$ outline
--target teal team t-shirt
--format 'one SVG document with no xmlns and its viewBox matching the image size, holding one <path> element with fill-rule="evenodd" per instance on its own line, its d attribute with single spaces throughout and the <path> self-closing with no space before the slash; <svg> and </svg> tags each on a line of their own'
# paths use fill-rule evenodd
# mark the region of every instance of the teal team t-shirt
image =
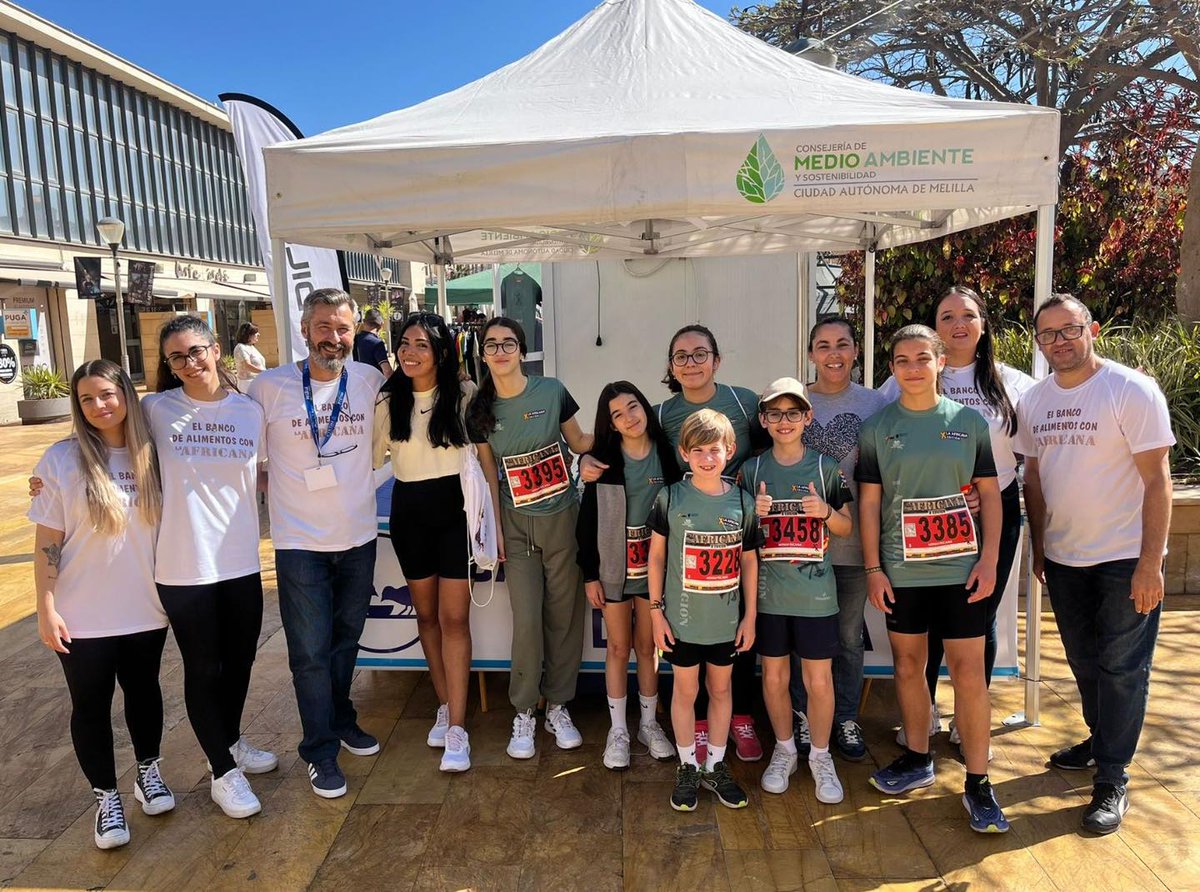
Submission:
<svg viewBox="0 0 1200 892">
<path fill-rule="evenodd" d="M 763 482 L 773 500 L 770 515 L 760 520 L 764 541 L 760 551 L 758 612 L 762 614 L 809 617 L 831 616 L 838 612 L 837 592 L 829 544 L 830 536 L 824 520 L 804 516 L 800 501 L 809 491 L 810 481 L 818 493 L 835 511 L 853 500 L 836 459 L 807 448 L 801 460 L 793 465 L 781 465 L 770 451 L 748 461 L 742 468 L 742 487 L 753 499 Z"/>
<path fill-rule="evenodd" d="M 529 376 L 523 393 L 512 398 L 496 398 L 494 405 L 496 426 L 486 440 L 493 453 L 497 466 L 502 504 L 520 513 L 534 515 L 549 515 L 564 510 L 577 500 L 575 481 L 571 474 L 571 456 L 562 438 L 561 425 L 573 417 L 579 408 L 563 384 L 555 378 Z"/>
<path fill-rule="evenodd" d="M 936 407 L 919 412 L 904 408 L 898 401 L 886 406 L 862 424 L 859 441 L 860 451 L 856 479 L 861 483 L 882 484 L 880 553 L 882 564 L 892 584 L 900 587 L 963 584 L 977 560 L 983 534 L 969 513 L 962 492 L 974 478 L 997 477 L 986 420 L 978 412 L 941 396 Z"/>
<path fill-rule="evenodd" d="M 707 408 L 724 414 L 730 421 L 736 436 L 736 450 L 728 462 L 724 471 L 725 476 L 734 478 L 744 462 L 751 454 L 755 440 L 760 440 L 764 435 L 757 421 L 758 396 L 747 388 L 717 384 L 715 396 L 703 403 L 692 403 L 686 400 L 682 394 L 677 394 L 653 408 L 676 452 L 676 457 L 682 469 L 687 470 L 687 465 L 678 452 L 680 433 L 686 418 L 698 411 Z"/>
<path fill-rule="evenodd" d="M 753 500 L 735 486 L 722 495 L 708 495 L 697 490 L 688 478 L 661 490 L 656 497 L 648 522 L 651 530 L 667 538 L 667 564 L 664 588 L 664 614 L 676 639 L 691 644 L 716 644 L 734 641 L 738 624 L 742 553 L 759 547 L 761 534 L 754 512 Z"/>
<path fill-rule="evenodd" d="M 652 446 L 646 457 L 642 459 L 624 458 L 624 487 L 626 502 L 626 540 L 627 548 L 625 594 L 648 594 L 648 562 L 650 531 L 647 521 L 656 496 L 664 485 L 663 469 L 657 449 Z"/>
</svg>

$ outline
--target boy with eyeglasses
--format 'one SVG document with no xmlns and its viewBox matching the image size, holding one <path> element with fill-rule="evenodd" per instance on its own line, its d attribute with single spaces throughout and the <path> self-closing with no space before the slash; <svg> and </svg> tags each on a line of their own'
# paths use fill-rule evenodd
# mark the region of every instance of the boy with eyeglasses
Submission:
<svg viewBox="0 0 1200 892">
<path fill-rule="evenodd" d="M 753 497 L 765 541 L 760 550 L 759 603 L 756 628 L 757 649 L 762 659 L 763 697 L 778 742 L 760 782 L 764 792 L 783 794 L 798 764 L 789 690 L 793 654 L 799 659 L 807 695 L 811 746 L 807 757 L 819 802 L 840 803 L 844 794 L 829 749 L 834 713 L 833 659 L 840 650 L 836 583 L 828 547 L 829 535 L 847 536 L 853 526 L 848 506 L 853 499 L 836 460 L 804 445 L 802 437 L 813 411 L 802 382 L 787 376 L 771 383 L 760 397 L 758 418 L 773 440 L 773 448 L 746 462 L 742 469 L 741 486 Z"/>
</svg>

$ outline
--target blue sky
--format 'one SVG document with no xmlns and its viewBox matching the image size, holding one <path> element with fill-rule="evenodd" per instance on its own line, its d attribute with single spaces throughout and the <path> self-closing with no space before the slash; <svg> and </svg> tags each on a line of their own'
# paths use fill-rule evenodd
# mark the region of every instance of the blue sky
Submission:
<svg viewBox="0 0 1200 892">
<path fill-rule="evenodd" d="M 398 2 L 382 3 L 324 0 L 83 0 L 18 0 L 25 8 L 212 102 L 223 92 L 248 92 L 276 105 L 308 135 L 403 108 L 462 85 L 527 54 L 586 14 L 600 0 L 465 0 L 437 3 Z M 701 5 L 727 18 L 732 0 L 700 0 Z"/>
</svg>

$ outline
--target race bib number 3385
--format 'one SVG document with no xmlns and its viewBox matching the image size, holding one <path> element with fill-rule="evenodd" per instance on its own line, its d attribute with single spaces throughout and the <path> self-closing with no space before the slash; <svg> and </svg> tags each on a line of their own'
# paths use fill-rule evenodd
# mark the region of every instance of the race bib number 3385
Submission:
<svg viewBox="0 0 1200 892">
<path fill-rule="evenodd" d="M 514 456 L 505 456 L 502 460 L 514 507 L 530 506 L 551 498 L 567 490 L 571 486 L 566 464 L 559 445 L 555 443 L 536 451 Z"/>
<path fill-rule="evenodd" d="M 945 497 L 926 499 L 902 499 L 902 533 L 903 559 L 907 562 L 933 561 L 974 554 L 978 551 L 976 528 L 962 492 Z"/>
<path fill-rule="evenodd" d="M 701 594 L 722 593 L 736 589 L 740 584 L 740 577 L 742 546 L 742 531 L 705 532 L 685 529 L 683 545 L 683 572 L 682 587 L 685 592 Z"/>
<path fill-rule="evenodd" d="M 771 514 L 761 519 L 765 542 L 761 550 L 762 558 L 767 561 L 818 561 L 824 558 L 827 545 L 827 529 L 824 521 L 817 517 L 804 516 L 801 501 L 775 500 L 771 507 Z"/>
</svg>

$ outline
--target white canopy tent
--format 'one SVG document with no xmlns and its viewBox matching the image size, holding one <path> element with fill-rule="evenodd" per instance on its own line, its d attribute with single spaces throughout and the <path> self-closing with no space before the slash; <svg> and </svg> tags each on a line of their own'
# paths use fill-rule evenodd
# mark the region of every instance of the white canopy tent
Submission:
<svg viewBox="0 0 1200 892">
<path fill-rule="evenodd" d="M 281 250 L 284 242 L 362 251 L 424 262 L 568 261 L 642 257 L 703 257 L 747 254 L 867 251 L 866 366 L 871 381 L 873 354 L 874 252 L 1038 210 L 1037 302 L 1049 295 L 1054 203 L 1057 195 L 1059 112 L 1037 107 L 955 99 L 901 90 L 830 70 L 763 43 L 688 0 L 607 0 L 580 21 L 526 57 L 457 90 L 376 119 L 265 149 L 271 238 Z M 1027 676 L 1036 679 L 1036 612 L 1030 616 Z M 1036 685 L 1027 695 L 1027 714 L 1036 715 Z"/>
</svg>

